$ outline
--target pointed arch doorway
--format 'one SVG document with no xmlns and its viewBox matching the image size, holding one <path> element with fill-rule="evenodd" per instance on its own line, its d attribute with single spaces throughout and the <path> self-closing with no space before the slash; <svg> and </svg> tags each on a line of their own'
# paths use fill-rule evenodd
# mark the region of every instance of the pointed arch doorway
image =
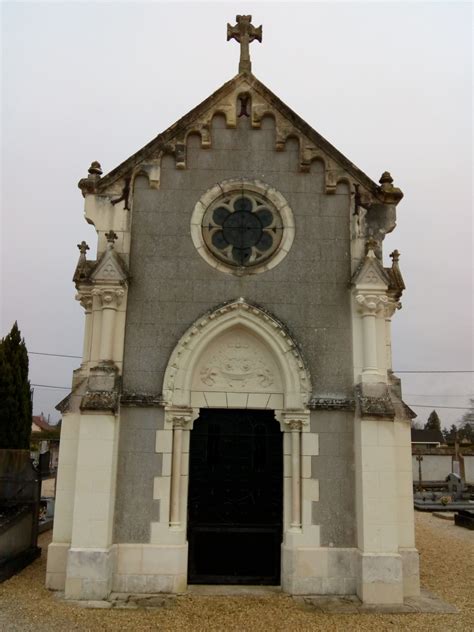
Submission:
<svg viewBox="0 0 474 632">
<path fill-rule="evenodd" d="M 278 585 L 280 581 L 281 548 L 283 524 L 283 434 L 273 411 L 250 409 L 202 409 L 190 436 L 189 484 L 188 497 L 188 583 L 215 584 L 257 584 Z"/>
<path fill-rule="evenodd" d="M 164 377 L 163 396 L 165 403 L 164 437 L 169 437 L 169 478 L 162 477 L 164 514 L 169 520 L 166 531 L 161 531 L 160 541 L 181 556 L 180 573 L 186 573 L 189 583 L 224 583 L 279 584 L 284 585 L 292 575 L 292 554 L 311 529 L 310 501 L 303 503 L 301 459 L 303 434 L 310 432 L 308 402 L 311 392 L 310 377 L 298 346 L 283 323 L 265 310 L 241 298 L 216 308 L 199 318 L 183 335 L 171 354 Z"/>
</svg>

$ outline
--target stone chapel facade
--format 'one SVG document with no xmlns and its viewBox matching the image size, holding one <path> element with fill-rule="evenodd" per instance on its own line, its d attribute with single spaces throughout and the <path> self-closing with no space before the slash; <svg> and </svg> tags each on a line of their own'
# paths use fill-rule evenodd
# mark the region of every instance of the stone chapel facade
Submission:
<svg viewBox="0 0 474 632">
<path fill-rule="evenodd" d="M 59 405 L 63 415 L 53 541 L 48 550 L 47 585 L 74 599 L 106 599 L 111 592 L 185 592 L 189 583 L 272 583 L 293 594 L 357 594 L 366 603 L 396 603 L 419 593 L 418 553 L 415 548 L 410 439 L 411 410 L 401 400 L 400 382 L 391 371 L 390 323 L 404 288 L 395 250 L 390 267 L 383 266 L 383 239 L 395 227 L 396 207 L 403 196 L 386 171 L 377 185 L 292 111 L 251 73 L 248 44 L 262 35 L 245 15 L 227 33 L 241 43 L 240 73 L 167 130 L 104 177 L 97 162 L 79 184 L 85 200 L 85 218 L 98 232 L 97 257 L 88 260 L 84 241 L 74 277 L 78 298 L 85 311 L 83 362 L 74 373 L 71 394 Z"/>
</svg>

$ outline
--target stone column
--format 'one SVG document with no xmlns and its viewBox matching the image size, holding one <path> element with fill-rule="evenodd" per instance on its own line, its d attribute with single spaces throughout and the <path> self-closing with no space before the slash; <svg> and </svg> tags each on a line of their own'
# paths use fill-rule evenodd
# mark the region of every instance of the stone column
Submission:
<svg viewBox="0 0 474 632">
<path fill-rule="evenodd" d="M 92 314 L 93 296 L 91 291 L 79 291 L 75 298 L 79 301 L 85 312 L 84 338 L 83 343 L 83 355 L 82 366 L 84 367 L 90 360 L 92 330 Z"/>
<path fill-rule="evenodd" d="M 384 317 L 385 315 L 385 333 L 386 355 L 386 361 L 387 369 L 390 370 L 392 369 L 392 359 L 391 336 L 391 320 L 396 310 L 401 308 L 401 303 L 392 298 L 389 298 L 385 306 Z"/>
<path fill-rule="evenodd" d="M 378 375 L 377 348 L 377 337 L 376 320 L 377 312 L 388 302 L 388 298 L 384 295 L 380 294 L 365 294 L 360 293 L 355 297 L 360 313 L 361 311 L 363 322 L 363 366 L 362 377 Z"/>
<path fill-rule="evenodd" d="M 92 293 L 100 297 L 102 308 L 101 332 L 99 354 L 99 359 L 101 362 L 113 360 L 113 350 L 115 326 L 116 311 L 125 293 L 121 287 L 113 287 L 109 288 L 95 288 Z"/>
<path fill-rule="evenodd" d="M 171 483 L 170 521 L 170 527 L 177 528 L 181 526 L 180 506 L 181 468 L 182 446 L 183 421 L 179 419 L 175 419 L 173 422 L 173 437 L 172 460 Z"/>
<path fill-rule="evenodd" d="M 291 530 L 300 531 L 302 527 L 301 496 L 301 434 L 303 423 L 302 419 L 289 418 L 284 420 L 291 432 L 291 517 L 290 526 Z"/>
<path fill-rule="evenodd" d="M 182 525 L 181 506 L 181 479 L 182 463 L 183 441 L 183 429 L 185 429 L 190 419 L 185 416 L 172 417 L 173 431 L 172 462 L 170 492 L 171 490 L 170 509 L 170 527 L 176 529 L 180 529 Z"/>
</svg>

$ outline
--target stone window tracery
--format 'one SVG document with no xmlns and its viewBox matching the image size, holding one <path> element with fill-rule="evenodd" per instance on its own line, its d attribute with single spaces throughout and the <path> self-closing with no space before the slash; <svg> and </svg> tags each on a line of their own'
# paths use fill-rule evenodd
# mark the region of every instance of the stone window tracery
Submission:
<svg viewBox="0 0 474 632">
<path fill-rule="evenodd" d="M 260 273 L 277 265 L 287 254 L 292 244 L 294 236 L 294 221 L 292 211 L 283 196 L 275 189 L 261 182 L 241 179 L 223 181 L 206 192 L 196 204 L 191 220 L 191 236 L 200 255 L 213 267 L 223 272 L 239 275 Z"/>
<path fill-rule="evenodd" d="M 283 228 L 281 218 L 278 212 L 272 204 L 261 196 L 245 192 L 240 192 L 236 194 L 223 196 L 210 206 L 203 217 L 202 228 L 205 243 L 209 250 L 220 260 L 229 265 L 242 266 L 247 267 L 261 263 L 272 256 L 281 241 Z"/>
</svg>

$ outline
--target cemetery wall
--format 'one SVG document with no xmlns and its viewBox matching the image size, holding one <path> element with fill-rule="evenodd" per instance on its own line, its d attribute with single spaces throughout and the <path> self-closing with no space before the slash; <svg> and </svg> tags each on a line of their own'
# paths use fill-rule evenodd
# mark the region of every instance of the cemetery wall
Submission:
<svg viewBox="0 0 474 632">
<path fill-rule="evenodd" d="M 422 469 L 422 479 L 426 481 L 444 481 L 447 476 L 452 472 L 452 462 L 453 456 L 449 454 L 438 455 L 432 454 L 423 454 L 423 460 L 421 465 Z M 467 482 L 474 484 L 474 456 L 464 455 L 465 478 Z M 413 479 L 415 482 L 419 480 L 419 466 L 415 455 L 412 456 Z"/>
<path fill-rule="evenodd" d="M 465 478 L 467 480 L 465 481 L 474 485 L 474 456 L 464 456 Z"/>
</svg>

